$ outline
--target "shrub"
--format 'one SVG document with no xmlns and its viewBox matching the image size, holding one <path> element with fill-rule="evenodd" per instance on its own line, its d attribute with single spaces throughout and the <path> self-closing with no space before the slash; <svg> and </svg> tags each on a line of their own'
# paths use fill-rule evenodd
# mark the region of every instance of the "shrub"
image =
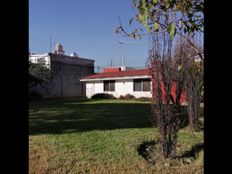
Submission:
<svg viewBox="0 0 232 174">
<path fill-rule="evenodd" d="M 95 99 L 115 99 L 115 98 L 112 94 L 102 93 L 99 93 L 95 94 L 90 98 Z"/>
<path fill-rule="evenodd" d="M 124 97 L 124 99 L 129 100 L 130 99 L 134 99 L 136 97 L 130 94 L 126 94 Z"/>
<path fill-rule="evenodd" d="M 126 98 L 122 95 L 120 95 L 118 99 L 124 100 Z"/>
<path fill-rule="evenodd" d="M 136 100 L 141 101 L 151 101 L 151 98 L 149 97 L 138 97 L 140 98 L 136 98 Z"/>
</svg>

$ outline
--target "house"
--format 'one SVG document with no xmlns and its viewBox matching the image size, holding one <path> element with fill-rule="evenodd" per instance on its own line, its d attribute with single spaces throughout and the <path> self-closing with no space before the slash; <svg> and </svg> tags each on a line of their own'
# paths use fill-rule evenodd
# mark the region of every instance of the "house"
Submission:
<svg viewBox="0 0 232 174">
<path fill-rule="evenodd" d="M 82 82 L 80 82 L 80 77 L 95 73 L 94 72 L 94 60 L 84 58 L 80 58 L 75 52 L 69 56 L 64 54 L 63 46 L 61 44 L 57 44 L 54 53 L 36 54 L 29 54 L 29 60 L 34 63 L 44 62 L 45 66 L 49 68 L 52 68 L 54 73 L 51 82 L 44 88 L 39 86 L 35 86 L 32 90 L 39 92 L 44 98 L 61 97 L 85 96 L 85 84 Z"/>
<path fill-rule="evenodd" d="M 86 82 L 86 94 L 87 98 L 91 98 L 94 94 L 101 93 L 106 93 L 111 94 L 117 98 L 121 95 L 125 96 L 126 94 L 130 94 L 136 97 L 136 98 L 143 97 L 152 97 L 152 85 L 150 71 L 147 67 L 147 69 L 124 70 L 120 68 L 105 68 L 103 72 L 104 73 L 100 73 L 81 77 L 80 81 L 85 82 Z M 174 83 L 171 89 L 171 93 L 175 101 L 176 97 L 176 87 Z M 183 105 L 187 102 L 185 93 L 184 91 L 181 95 L 180 101 Z M 162 85 L 161 89 L 162 91 L 162 96 L 164 102 L 165 93 L 164 90 L 164 86 Z"/>
<path fill-rule="evenodd" d="M 101 93 L 106 93 L 111 94 L 118 98 L 121 95 L 125 95 L 129 93 L 137 98 L 140 97 L 152 97 L 151 88 L 151 77 L 149 74 L 149 69 L 145 69 L 127 70 L 119 68 L 105 68 L 103 72 L 104 73 L 100 73 L 86 76 L 82 77 L 80 81 L 86 83 L 86 94 L 87 98 L 91 98 L 94 94 Z"/>
</svg>

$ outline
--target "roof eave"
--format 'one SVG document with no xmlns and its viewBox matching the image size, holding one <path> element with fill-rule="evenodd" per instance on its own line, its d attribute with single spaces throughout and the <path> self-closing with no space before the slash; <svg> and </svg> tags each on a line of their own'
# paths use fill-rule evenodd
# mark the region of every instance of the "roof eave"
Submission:
<svg viewBox="0 0 232 174">
<path fill-rule="evenodd" d="M 98 78 L 86 79 L 82 79 L 79 81 L 85 82 L 92 81 L 96 81 L 111 80 L 120 80 L 135 79 L 140 79 L 147 78 L 151 78 L 151 76 L 147 75 L 144 75 L 140 76 L 132 76 L 118 77 L 114 77 L 102 78 Z"/>
</svg>

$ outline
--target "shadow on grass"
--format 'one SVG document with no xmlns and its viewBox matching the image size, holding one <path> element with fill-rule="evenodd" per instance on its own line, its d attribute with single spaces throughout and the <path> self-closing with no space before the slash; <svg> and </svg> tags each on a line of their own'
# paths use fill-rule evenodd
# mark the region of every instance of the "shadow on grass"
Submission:
<svg viewBox="0 0 232 174">
<path fill-rule="evenodd" d="M 193 145 L 191 149 L 191 150 L 184 152 L 184 154 L 180 156 L 176 157 L 179 158 L 189 158 L 193 157 L 195 159 L 196 158 L 198 153 L 202 150 L 204 149 L 204 143 L 199 143 L 194 145 Z"/>
<path fill-rule="evenodd" d="M 144 128 L 152 126 L 150 119 L 151 115 L 151 107 L 150 103 L 133 103 L 108 102 L 103 102 L 99 101 L 93 102 L 87 102 L 91 100 L 86 100 L 47 100 L 42 102 L 38 102 L 30 103 L 29 120 L 29 135 L 44 134 L 56 134 L 78 132 L 88 131 L 95 130 L 109 130 L 127 128 Z"/>
<path fill-rule="evenodd" d="M 141 143 L 137 150 L 138 154 L 144 158 L 147 162 L 151 164 L 155 164 L 155 162 L 152 156 L 153 153 L 154 155 L 154 149 L 155 145 L 159 143 L 160 142 L 156 141 L 152 140 L 154 141 L 143 142 L 142 145 Z M 196 159 L 200 151 L 204 149 L 204 143 L 198 143 L 194 145 L 193 145 L 191 149 L 189 151 L 185 151 L 182 155 L 174 157 L 174 159 L 178 159 L 180 160 L 186 158 L 191 158 Z M 161 152 L 156 152 L 160 155 L 162 155 Z"/>
<path fill-rule="evenodd" d="M 150 156 L 153 151 L 155 144 L 159 143 L 158 142 L 153 140 L 154 141 L 144 142 L 137 148 L 137 150 L 138 154 L 144 158 L 148 163 L 153 164 L 154 162 L 151 158 L 151 156 Z"/>
</svg>

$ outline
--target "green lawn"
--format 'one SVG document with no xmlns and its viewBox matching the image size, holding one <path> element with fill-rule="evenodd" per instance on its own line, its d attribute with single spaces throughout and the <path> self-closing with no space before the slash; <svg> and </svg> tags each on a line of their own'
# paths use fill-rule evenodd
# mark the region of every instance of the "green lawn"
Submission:
<svg viewBox="0 0 232 174">
<path fill-rule="evenodd" d="M 30 102 L 29 107 L 29 173 L 44 174 L 53 173 L 57 174 L 70 173 L 74 174 L 79 173 L 101 174 L 108 173 L 173 173 L 203 173 L 203 150 L 200 151 L 198 157 L 191 163 L 187 165 L 183 164 L 171 167 L 159 166 L 155 166 L 148 163 L 138 152 L 138 148 L 142 143 L 151 141 L 157 138 L 158 132 L 156 128 L 152 128 L 151 120 L 151 108 L 149 102 L 114 100 L 92 100 L 71 98 L 73 99 L 66 99 L 46 100 L 34 102 Z M 179 141 L 177 152 L 179 154 L 183 154 L 195 145 L 203 142 L 203 132 L 193 133 L 186 130 L 181 130 L 178 135 Z"/>
</svg>

